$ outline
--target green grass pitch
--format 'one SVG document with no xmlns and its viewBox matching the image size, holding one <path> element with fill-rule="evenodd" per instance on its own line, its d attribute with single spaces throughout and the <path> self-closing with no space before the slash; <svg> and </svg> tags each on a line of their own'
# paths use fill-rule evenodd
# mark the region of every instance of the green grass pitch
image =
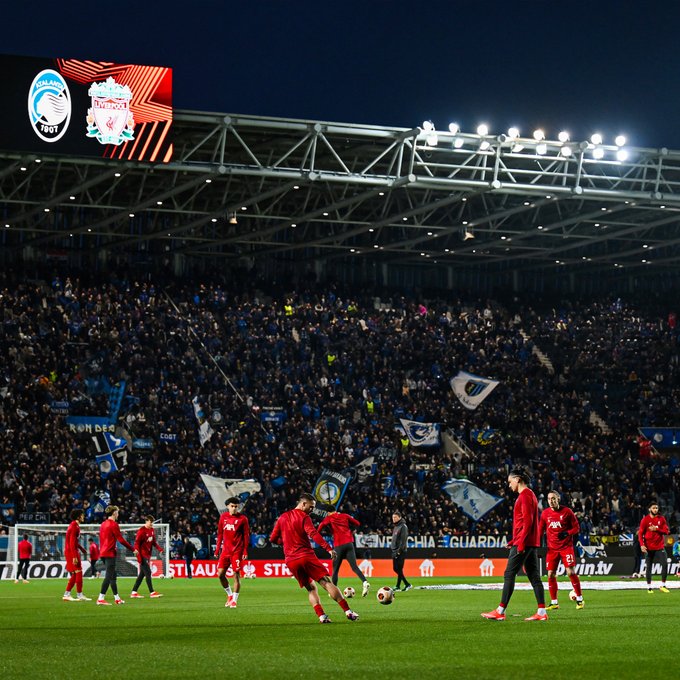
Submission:
<svg viewBox="0 0 680 680">
<path fill-rule="evenodd" d="M 195 678 L 242 677 L 247 679 L 270 678 L 462 678 L 671 678 L 677 671 L 677 652 L 673 649 L 680 630 L 680 590 L 650 594 L 645 591 L 584 591 L 586 608 L 577 612 L 567 597 L 568 583 L 561 583 L 561 608 L 545 623 L 524 622 L 523 618 L 536 610 L 532 592 L 515 591 L 506 622 L 488 622 L 479 615 L 497 605 L 499 591 L 412 591 L 398 594 L 392 606 L 379 605 L 374 594 L 382 583 L 373 580 L 370 596 L 350 601 L 362 618 L 354 624 L 346 620 L 339 607 L 322 592 L 322 602 L 334 625 L 320 626 L 303 592 L 291 578 L 244 581 L 238 609 L 225 609 L 223 592 L 215 579 L 156 581 L 155 585 L 165 596 L 158 600 L 129 600 L 130 579 L 119 579 L 125 606 L 97 607 L 94 602 L 61 602 L 65 580 L 34 581 L 28 584 L 0 581 L 0 679 L 21 678 Z M 85 579 L 85 593 L 95 599 L 100 581 Z M 340 586 L 352 584 L 360 593 L 358 580 L 345 580 Z"/>
</svg>

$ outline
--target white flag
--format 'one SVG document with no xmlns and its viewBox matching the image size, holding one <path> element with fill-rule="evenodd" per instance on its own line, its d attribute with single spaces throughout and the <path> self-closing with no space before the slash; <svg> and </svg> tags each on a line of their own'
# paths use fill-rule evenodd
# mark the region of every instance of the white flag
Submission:
<svg viewBox="0 0 680 680">
<path fill-rule="evenodd" d="M 199 439 L 201 446 L 204 446 L 206 442 L 210 440 L 214 432 L 204 414 L 202 406 L 200 404 L 198 397 L 194 397 L 192 400 L 195 416 L 199 425 Z"/>
<path fill-rule="evenodd" d="M 219 512 L 224 512 L 226 508 L 226 500 L 232 497 L 238 497 L 243 503 L 251 495 L 260 491 L 261 487 L 260 483 L 253 479 L 225 479 L 204 474 L 200 476 Z"/>
<path fill-rule="evenodd" d="M 451 379 L 450 384 L 454 392 L 462 404 L 467 408 L 471 410 L 475 410 L 495 388 L 500 383 L 498 381 L 477 376 L 460 370 L 457 375 Z"/>
<path fill-rule="evenodd" d="M 440 443 L 439 434 L 440 436 L 440 425 L 437 423 L 425 423 L 399 418 L 400 422 L 412 446 L 438 446 Z"/>
<path fill-rule="evenodd" d="M 463 512 L 476 521 L 480 519 L 501 502 L 503 498 L 494 496 L 484 491 L 468 480 L 464 479 L 450 479 L 442 485 L 442 489 L 448 493 L 454 503 L 460 507 Z"/>
</svg>

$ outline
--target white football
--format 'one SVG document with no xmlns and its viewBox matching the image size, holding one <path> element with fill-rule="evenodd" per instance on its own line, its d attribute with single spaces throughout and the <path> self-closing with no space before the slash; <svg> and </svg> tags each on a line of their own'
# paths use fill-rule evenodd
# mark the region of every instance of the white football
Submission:
<svg viewBox="0 0 680 680">
<path fill-rule="evenodd" d="M 379 603 L 384 605 L 388 605 L 392 603 L 394 599 L 394 593 L 393 588 L 386 586 L 380 588 L 377 592 L 376 596 Z"/>
<path fill-rule="evenodd" d="M 353 587 L 349 586 L 343 590 L 343 594 L 345 598 L 350 599 L 354 597 L 356 593 L 355 589 Z"/>
<path fill-rule="evenodd" d="M 157 578 L 162 579 L 166 578 L 164 576 L 164 574 L 161 574 L 157 576 Z"/>
<path fill-rule="evenodd" d="M 572 589 L 569 593 L 569 599 L 572 601 L 576 601 L 577 597 L 576 591 Z"/>
</svg>

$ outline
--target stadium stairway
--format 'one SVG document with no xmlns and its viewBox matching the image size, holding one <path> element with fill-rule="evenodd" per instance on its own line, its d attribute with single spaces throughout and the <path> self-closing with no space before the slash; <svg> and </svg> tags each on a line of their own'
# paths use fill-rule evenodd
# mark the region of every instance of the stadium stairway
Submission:
<svg viewBox="0 0 680 680">
<path fill-rule="evenodd" d="M 589 416 L 589 422 L 595 427 L 599 428 L 602 433 L 607 435 L 612 433 L 612 429 L 600 415 L 595 411 L 591 409 Z"/>
<path fill-rule="evenodd" d="M 548 356 L 537 347 L 535 343 L 532 342 L 532 353 L 537 357 L 539 361 L 548 371 L 552 375 L 556 374 L 555 373 L 554 365 Z M 521 336 L 524 338 L 525 342 L 531 342 L 531 337 L 522 329 L 519 330 Z"/>
</svg>

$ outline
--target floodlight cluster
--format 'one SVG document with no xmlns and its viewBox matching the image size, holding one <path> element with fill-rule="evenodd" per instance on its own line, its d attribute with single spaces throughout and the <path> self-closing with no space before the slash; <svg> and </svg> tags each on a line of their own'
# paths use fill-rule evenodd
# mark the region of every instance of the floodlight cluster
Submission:
<svg viewBox="0 0 680 680">
<path fill-rule="evenodd" d="M 620 134 L 615 137 L 613 145 L 605 145 L 602 133 L 593 133 L 588 141 L 572 141 L 570 133 L 565 130 L 559 132 L 555 141 L 547 140 L 545 131 L 540 128 L 535 129 L 530 136 L 522 137 L 519 128 L 515 126 L 510 127 L 505 134 L 493 134 L 487 123 L 480 123 L 476 128 L 476 133 L 462 133 L 459 123 L 453 122 L 448 125 L 448 134 L 440 141 L 451 143 L 453 149 L 474 146 L 480 151 L 488 151 L 494 143 L 508 146 L 512 153 L 532 152 L 539 156 L 547 155 L 552 151 L 566 160 L 572 157 L 577 153 L 582 152 L 594 160 L 615 160 L 621 162 L 628 160 L 630 153 L 625 147 L 627 140 L 624 134 Z M 433 148 L 439 147 L 440 137 L 432 120 L 427 120 L 422 123 L 421 128 L 425 134 L 426 145 Z"/>
</svg>

